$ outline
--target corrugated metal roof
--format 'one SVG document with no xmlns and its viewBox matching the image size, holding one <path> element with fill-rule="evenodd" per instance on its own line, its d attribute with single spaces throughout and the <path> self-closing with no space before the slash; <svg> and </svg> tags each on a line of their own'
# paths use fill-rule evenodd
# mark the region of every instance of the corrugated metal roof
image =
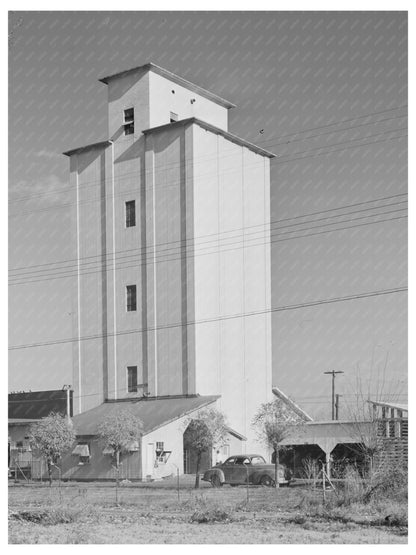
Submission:
<svg viewBox="0 0 416 555">
<path fill-rule="evenodd" d="M 362 441 L 362 437 L 372 432 L 372 422 L 366 421 L 361 422 L 341 421 L 308 422 L 298 428 L 294 426 L 293 433 L 281 442 L 282 445 L 318 444 L 323 439 L 333 439 L 340 443 L 354 443 Z"/>
<path fill-rule="evenodd" d="M 128 406 L 132 411 L 143 423 L 143 432 L 146 434 L 164 425 L 216 401 L 220 396 L 199 396 L 181 397 L 177 397 L 158 399 L 135 399 L 130 401 L 106 402 L 90 410 L 75 416 L 73 420 L 75 430 L 78 436 L 85 435 L 96 435 L 98 426 L 102 420 L 120 408 Z"/>
<path fill-rule="evenodd" d="M 65 416 L 67 408 L 67 393 L 63 390 L 51 390 L 47 391 L 26 392 L 18 393 L 9 393 L 8 398 L 8 419 L 16 421 L 23 419 L 30 419 L 35 420 L 47 416 L 52 412 L 59 413 Z"/>
</svg>

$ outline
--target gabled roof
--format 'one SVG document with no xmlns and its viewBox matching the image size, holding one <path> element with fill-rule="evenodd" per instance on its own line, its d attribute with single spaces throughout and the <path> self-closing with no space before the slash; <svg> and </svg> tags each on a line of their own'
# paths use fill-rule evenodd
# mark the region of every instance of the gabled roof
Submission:
<svg viewBox="0 0 416 555">
<path fill-rule="evenodd" d="M 195 124 L 211 132 L 222 136 L 226 139 L 239 145 L 248 148 L 256 153 L 273 159 L 276 155 L 231 133 L 199 119 L 194 117 L 190 117 L 185 119 L 155 127 L 142 130 L 143 135 L 154 133 L 161 132 L 177 127 Z"/>
<path fill-rule="evenodd" d="M 99 81 L 106 84 L 111 80 L 142 70 L 148 71 L 152 71 L 208 99 L 228 109 L 236 107 L 234 104 L 203 88 L 195 84 L 190 82 L 183 78 L 151 62 L 141 65 L 103 77 L 99 78 Z"/>
<path fill-rule="evenodd" d="M 78 436 L 87 435 L 96 435 L 98 426 L 102 420 L 119 408 L 128 406 L 131 410 L 143 422 L 143 433 L 147 434 L 157 429 L 166 424 L 215 402 L 220 397 L 215 395 L 209 396 L 196 396 L 186 396 L 169 397 L 160 399 L 156 398 L 151 399 L 145 398 L 140 399 L 106 402 L 90 410 L 75 416 L 73 419 L 74 427 Z"/>
</svg>

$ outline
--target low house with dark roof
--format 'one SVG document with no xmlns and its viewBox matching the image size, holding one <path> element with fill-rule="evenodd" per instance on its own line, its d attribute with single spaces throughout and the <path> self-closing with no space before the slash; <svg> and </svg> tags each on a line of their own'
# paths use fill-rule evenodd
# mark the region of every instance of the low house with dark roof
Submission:
<svg viewBox="0 0 416 555">
<path fill-rule="evenodd" d="M 120 478 L 131 480 L 155 480 L 178 473 L 195 472 L 195 460 L 187 442 L 186 429 L 190 419 L 202 408 L 215 406 L 219 396 L 208 396 L 190 395 L 188 396 L 172 396 L 165 398 L 143 398 L 125 401 L 108 401 L 73 418 L 73 422 L 77 437 L 77 442 L 70 453 L 63 458 L 61 466 L 63 479 L 76 480 L 103 480 L 114 479 L 116 475 L 114 465 L 113 452 L 97 434 L 99 424 L 107 417 L 122 407 L 128 406 L 132 413 L 140 419 L 143 425 L 140 441 L 132 443 L 128 453 L 121 455 Z M 223 460 L 231 453 L 241 453 L 244 436 L 229 428 L 228 441 L 226 446 L 212 453 L 207 453 L 202 462 L 201 471 L 208 468 L 218 460 Z"/>
<path fill-rule="evenodd" d="M 72 416 L 73 398 L 73 391 L 69 389 L 21 392 L 13 392 L 8 394 L 8 465 L 15 473 L 25 477 L 40 475 L 42 466 L 39 460 L 33 458 L 30 443 L 30 426 L 52 412 Z"/>
</svg>

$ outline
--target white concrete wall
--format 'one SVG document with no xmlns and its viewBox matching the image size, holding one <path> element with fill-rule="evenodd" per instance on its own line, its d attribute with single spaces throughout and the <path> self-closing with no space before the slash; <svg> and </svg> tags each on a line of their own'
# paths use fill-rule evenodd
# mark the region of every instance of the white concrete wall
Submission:
<svg viewBox="0 0 416 555">
<path fill-rule="evenodd" d="M 194 117 L 201 119 L 224 130 L 228 130 L 228 109 L 156 73 L 150 71 L 148 75 L 149 81 L 150 100 L 149 127 L 154 127 L 166 124 L 170 122 L 170 112 L 175 112 L 178 116 L 179 120 Z M 196 100 L 191 105 L 191 99 Z M 174 95 L 171 90 L 175 91 Z"/>
<path fill-rule="evenodd" d="M 255 435 L 251 427 L 251 421 L 260 404 L 271 399 L 271 373 L 270 284 L 269 190 L 270 184 L 268 159 L 194 125 L 194 192 L 195 278 L 195 321 L 213 320 L 195 325 L 196 365 L 196 390 L 201 394 L 221 394 L 220 407 L 228 416 L 230 426 L 248 438 L 245 447 L 247 451 L 261 452 L 262 448 L 255 440 Z M 252 312 L 260 314 L 247 317 L 240 316 Z"/>
</svg>

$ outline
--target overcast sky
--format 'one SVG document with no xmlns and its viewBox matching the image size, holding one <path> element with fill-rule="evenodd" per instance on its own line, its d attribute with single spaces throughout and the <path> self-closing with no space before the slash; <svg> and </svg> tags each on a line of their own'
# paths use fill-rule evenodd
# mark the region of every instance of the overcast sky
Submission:
<svg viewBox="0 0 416 555">
<path fill-rule="evenodd" d="M 10 14 L 9 75 L 9 333 L 10 353 L 9 390 L 55 389 L 72 380 L 71 342 L 23 348 L 18 346 L 72 338 L 71 278 L 54 279 L 53 274 L 70 264 L 70 205 L 67 158 L 61 155 L 63 151 L 107 138 L 106 89 L 96 78 L 151 61 L 237 104 L 230 114 L 230 131 L 277 154 L 271 165 L 272 230 L 273 382 L 315 416 L 330 417 L 330 378 L 322 373 L 333 369 L 345 372 L 336 382 L 345 404 L 359 388 L 366 396 L 369 381 L 374 394 L 381 389 L 406 401 L 407 349 L 407 292 L 394 291 L 407 286 L 407 15 L 403 12 L 332 12 L 328 13 L 252 12 L 126 12 L 15 12 Z M 370 294 L 374 296 L 295 308 L 299 304 Z"/>
</svg>

